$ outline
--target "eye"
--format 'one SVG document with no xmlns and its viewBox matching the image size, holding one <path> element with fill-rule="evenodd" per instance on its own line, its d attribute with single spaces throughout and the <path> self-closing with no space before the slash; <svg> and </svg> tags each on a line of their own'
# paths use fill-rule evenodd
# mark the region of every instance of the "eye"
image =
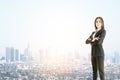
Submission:
<svg viewBox="0 0 120 80">
<path fill-rule="evenodd" d="M 99 21 L 96 21 L 96 23 L 99 23 Z"/>
</svg>

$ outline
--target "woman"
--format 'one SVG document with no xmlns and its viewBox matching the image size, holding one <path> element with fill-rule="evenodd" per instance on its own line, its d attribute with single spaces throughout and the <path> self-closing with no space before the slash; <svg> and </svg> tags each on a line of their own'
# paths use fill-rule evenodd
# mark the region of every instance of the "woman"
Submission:
<svg viewBox="0 0 120 80">
<path fill-rule="evenodd" d="M 104 51 L 102 45 L 104 39 L 106 34 L 106 32 L 104 28 L 104 21 L 102 17 L 96 17 L 95 22 L 94 20 L 95 31 L 93 32 L 92 33 L 88 39 L 86 40 L 86 44 L 89 44 L 90 42 L 91 46 L 91 58 L 93 73 L 93 80 L 97 80 L 97 73 L 99 70 L 100 80 L 105 80 L 104 71 Z"/>
</svg>

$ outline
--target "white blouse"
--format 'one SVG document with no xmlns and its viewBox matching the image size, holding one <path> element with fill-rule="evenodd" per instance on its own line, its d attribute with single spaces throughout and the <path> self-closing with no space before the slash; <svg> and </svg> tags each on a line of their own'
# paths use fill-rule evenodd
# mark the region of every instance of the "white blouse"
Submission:
<svg viewBox="0 0 120 80">
<path fill-rule="evenodd" d="M 98 31 L 95 31 L 93 35 L 93 39 L 94 38 L 96 34 Z"/>
</svg>

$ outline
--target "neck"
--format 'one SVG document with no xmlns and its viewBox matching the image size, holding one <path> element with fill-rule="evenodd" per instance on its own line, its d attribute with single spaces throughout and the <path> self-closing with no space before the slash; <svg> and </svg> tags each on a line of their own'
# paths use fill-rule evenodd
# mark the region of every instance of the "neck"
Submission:
<svg viewBox="0 0 120 80">
<path fill-rule="evenodd" d="M 101 28 L 98 28 L 97 31 L 101 30 Z"/>
</svg>

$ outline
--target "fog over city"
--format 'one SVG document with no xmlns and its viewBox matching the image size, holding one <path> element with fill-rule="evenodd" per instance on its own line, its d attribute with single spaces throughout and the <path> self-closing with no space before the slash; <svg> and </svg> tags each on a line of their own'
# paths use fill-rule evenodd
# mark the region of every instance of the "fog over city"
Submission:
<svg viewBox="0 0 120 80">
<path fill-rule="evenodd" d="M 120 54 L 120 36 L 119 38 L 120 28 L 119 20 L 120 18 L 120 0 L 103 0 L 99 1 L 93 0 L 88 1 L 86 0 L 22 0 L 18 1 L 14 0 L 1 0 L 0 3 L 0 75 L 1 73 L 0 79 L 4 79 L 5 77 L 17 80 L 18 79 L 24 79 L 28 80 L 32 79 L 36 80 L 43 79 L 47 80 L 47 78 L 54 80 L 56 77 L 56 80 L 70 80 L 68 79 L 76 80 L 80 79 L 81 80 L 91 80 L 92 76 L 91 65 L 91 49 L 90 45 L 85 44 L 85 41 L 90 35 L 94 30 L 94 20 L 97 16 L 101 16 L 104 20 L 106 35 L 103 45 L 105 53 L 105 64 L 106 80 L 120 79 L 119 74 L 120 58 L 119 60 Z M 13 76 L 15 73 L 17 77 Z M 55 78 L 53 79 L 51 77 L 51 76 Z M 15 72 L 12 70 L 16 70 Z M 13 67 L 10 66 L 15 66 Z M 112 72 L 113 69 L 113 74 Z"/>
</svg>

